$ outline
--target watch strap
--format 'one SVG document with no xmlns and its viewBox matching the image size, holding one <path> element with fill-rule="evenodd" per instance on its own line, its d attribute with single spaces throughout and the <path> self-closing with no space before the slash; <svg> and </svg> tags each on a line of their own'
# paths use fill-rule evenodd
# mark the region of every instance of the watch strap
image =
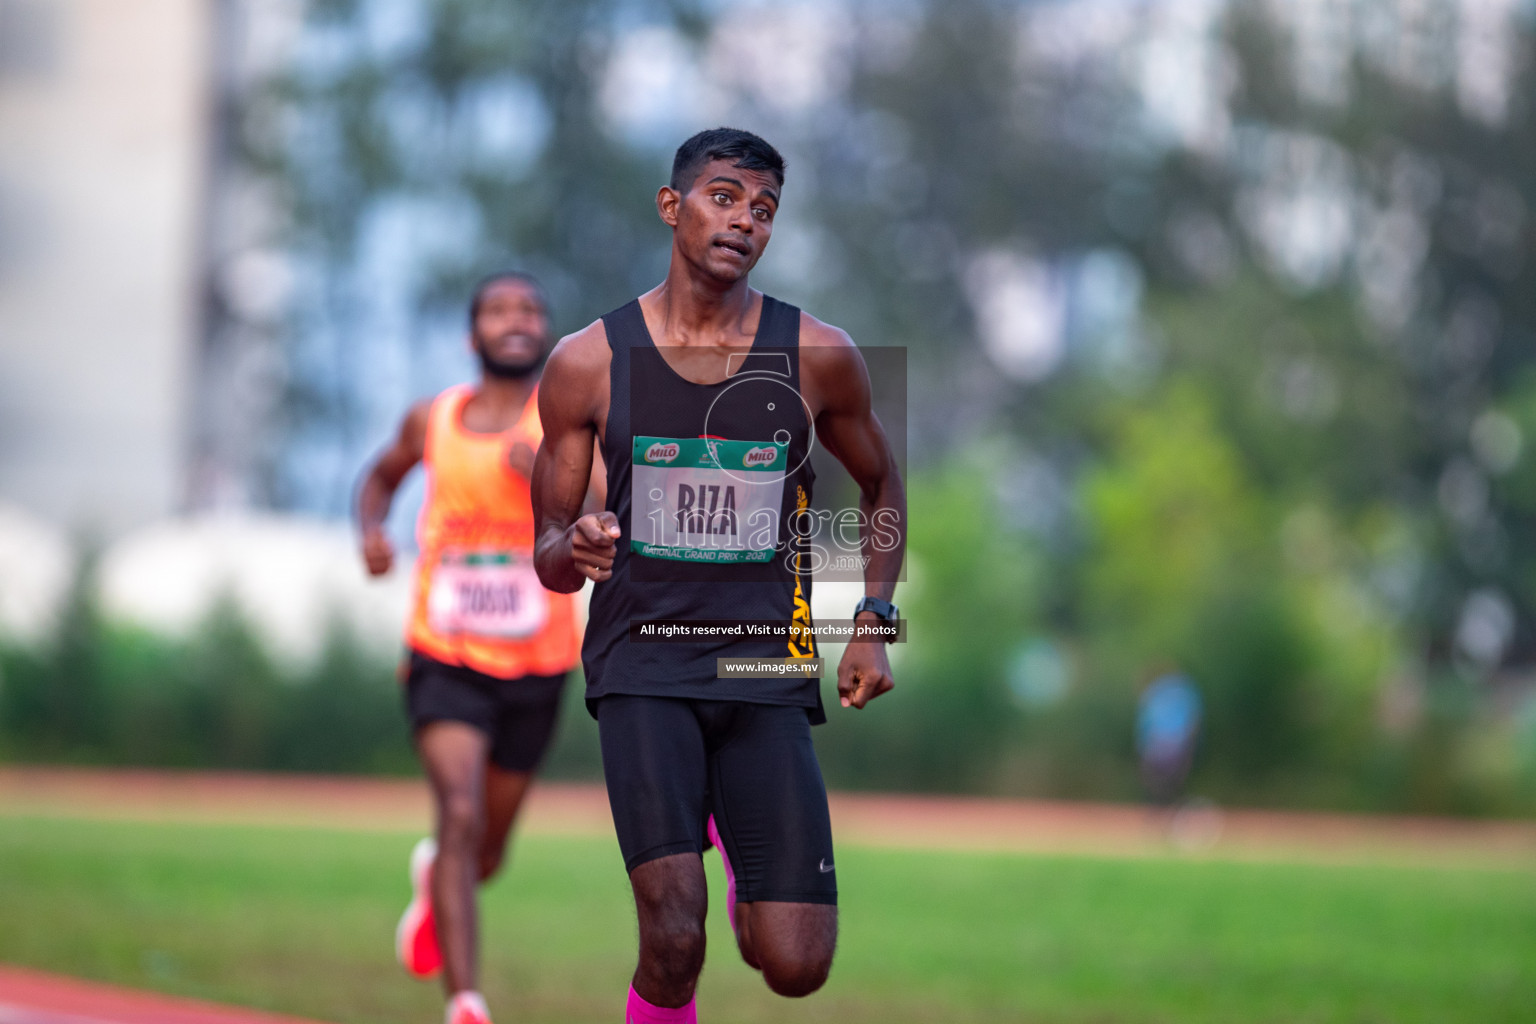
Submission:
<svg viewBox="0 0 1536 1024">
<path fill-rule="evenodd" d="M 857 604 L 853 613 L 855 617 L 863 611 L 871 611 L 881 618 L 887 621 L 896 621 L 899 616 L 899 607 L 893 603 L 871 596 L 863 596 Z"/>
</svg>

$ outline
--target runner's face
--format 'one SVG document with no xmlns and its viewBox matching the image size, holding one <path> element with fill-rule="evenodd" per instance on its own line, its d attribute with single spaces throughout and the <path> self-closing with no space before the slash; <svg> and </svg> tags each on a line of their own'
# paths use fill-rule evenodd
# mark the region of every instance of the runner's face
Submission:
<svg viewBox="0 0 1536 1024">
<path fill-rule="evenodd" d="M 483 294 L 473 326 L 472 345 L 487 364 L 514 372 L 527 372 L 537 367 L 545 354 L 549 327 L 547 315 L 538 292 L 527 282 L 510 279 L 492 283 Z"/>
<path fill-rule="evenodd" d="M 724 159 L 717 159 L 704 166 L 687 192 L 677 198 L 670 221 L 676 229 L 675 240 L 685 257 L 712 277 L 731 282 L 745 278 L 761 256 L 769 240 L 779 200 L 779 185 L 771 173 L 743 169 Z"/>
</svg>

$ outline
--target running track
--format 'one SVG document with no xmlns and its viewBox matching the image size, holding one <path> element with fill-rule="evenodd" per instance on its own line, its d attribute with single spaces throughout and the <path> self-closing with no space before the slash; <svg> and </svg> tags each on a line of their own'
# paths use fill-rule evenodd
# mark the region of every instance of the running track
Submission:
<svg viewBox="0 0 1536 1024">
<path fill-rule="evenodd" d="M 22 815 L 326 827 L 387 831 L 425 830 L 430 819 L 426 787 L 418 780 L 336 776 L 0 767 L 0 817 Z M 1170 850 L 1168 822 L 1137 806 L 1054 801 L 835 793 L 831 797 L 832 818 L 838 840 L 852 844 L 917 848 L 1134 856 L 1166 855 Z M 1536 821 L 1495 821 L 1214 809 L 1198 814 L 1175 849 L 1226 858 L 1260 859 L 1529 862 L 1536 857 Z M 531 791 L 520 829 L 529 834 L 610 836 L 613 826 L 601 786 L 542 782 Z"/>
<path fill-rule="evenodd" d="M 842 842 L 918 848 L 1127 856 L 1188 855 L 1251 859 L 1445 861 L 1529 864 L 1536 855 L 1536 822 L 1492 822 L 1249 811 L 1203 810 L 1170 837 L 1170 822 L 1137 807 L 1042 801 L 837 794 L 831 798 L 834 827 Z M 429 821 L 426 791 L 419 781 L 346 777 L 0 767 L 0 818 L 26 815 L 422 831 Z M 315 1024 L 294 1018 L 150 994 L 0 965 L 0 1024 Z M 607 803 L 600 787 L 546 782 L 532 792 L 521 829 L 533 834 L 612 835 Z"/>
<path fill-rule="evenodd" d="M 141 992 L 0 965 L 0 1024 L 315 1024 L 302 1019 Z"/>
</svg>

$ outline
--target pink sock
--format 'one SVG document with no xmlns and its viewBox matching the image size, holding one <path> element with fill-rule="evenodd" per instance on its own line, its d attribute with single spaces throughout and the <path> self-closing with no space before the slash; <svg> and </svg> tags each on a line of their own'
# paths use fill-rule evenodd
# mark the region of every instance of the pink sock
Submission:
<svg viewBox="0 0 1536 1024">
<path fill-rule="evenodd" d="M 737 926 L 735 921 L 736 897 L 736 886 L 733 868 L 727 855 L 713 817 L 711 814 L 707 820 L 707 832 L 711 841 L 720 852 L 727 882 L 726 904 L 729 922 L 734 935 Z"/>
<path fill-rule="evenodd" d="M 697 1024 L 696 1002 L 691 998 L 688 1003 L 678 1008 L 667 1008 L 655 1006 L 642 998 L 631 985 L 627 1002 L 625 1024 Z"/>
</svg>

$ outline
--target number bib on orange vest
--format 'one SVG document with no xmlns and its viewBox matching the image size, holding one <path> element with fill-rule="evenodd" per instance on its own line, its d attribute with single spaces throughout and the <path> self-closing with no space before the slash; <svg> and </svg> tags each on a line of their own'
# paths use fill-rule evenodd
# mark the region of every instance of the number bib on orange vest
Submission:
<svg viewBox="0 0 1536 1024">
<path fill-rule="evenodd" d="M 778 444 L 696 438 L 633 437 L 631 513 L 631 551 L 653 558 L 726 564 L 772 560 L 778 540 L 788 450 Z"/>
<path fill-rule="evenodd" d="M 447 635 L 469 635 L 502 639 L 525 638 L 541 630 L 548 617 L 548 600 L 529 558 L 508 552 L 446 550 L 432 572 L 428 598 L 428 622 L 433 631 Z"/>
</svg>

